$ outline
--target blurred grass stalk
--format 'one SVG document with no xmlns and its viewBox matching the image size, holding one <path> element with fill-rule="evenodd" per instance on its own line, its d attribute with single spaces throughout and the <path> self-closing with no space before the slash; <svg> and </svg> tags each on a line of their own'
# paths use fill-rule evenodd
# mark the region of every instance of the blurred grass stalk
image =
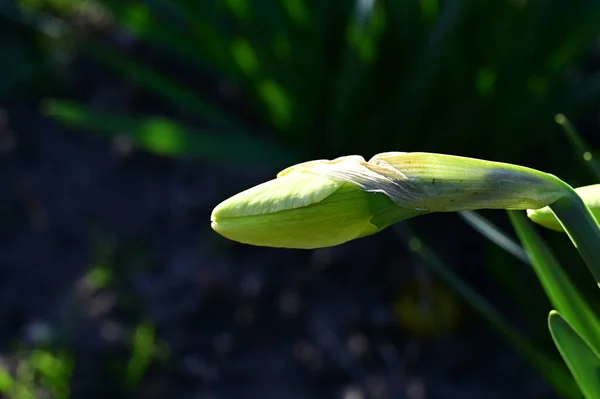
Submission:
<svg viewBox="0 0 600 399">
<path fill-rule="evenodd" d="M 549 316 L 548 324 L 554 340 L 558 349 L 565 360 L 586 399 L 595 399 L 600 397 L 600 381 L 599 377 L 600 369 L 600 356 L 588 343 L 558 312 L 552 311 Z"/>
</svg>

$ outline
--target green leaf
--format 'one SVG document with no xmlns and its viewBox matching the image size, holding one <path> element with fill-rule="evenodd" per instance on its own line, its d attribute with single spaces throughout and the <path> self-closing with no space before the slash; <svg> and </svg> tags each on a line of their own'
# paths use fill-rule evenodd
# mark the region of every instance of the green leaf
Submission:
<svg viewBox="0 0 600 399">
<path fill-rule="evenodd" d="M 586 205 L 583 200 L 574 189 L 569 187 L 569 191 L 549 206 L 578 251 L 597 283 L 600 283 L 600 245 L 600 226 L 591 211 Z"/>
<path fill-rule="evenodd" d="M 600 350 L 600 322 L 595 314 L 561 267 L 549 248 L 523 214 L 517 211 L 507 211 L 510 219 L 520 239 L 532 262 L 535 271 L 545 291 L 553 305 L 592 345 L 596 350 Z"/>
<path fill-rule="evenodd" d="M 586 399 L 596 399 L 600 398 L 600 359 L 597 354 L 581 335 L 556 311 L 552 311 L 549 316 L 548 321 L 550 331 L 557 347 L 569 368 Z"/>
<path fill-rule="evenodd" d="M 137 146 L 145 150 L 159 155 L 179 157 L 184 156 L 196 158 L 203 160 L 224 162 L 232 165 L 248 167 L 259 166 L 275 167 L 280 168 L 298 157 L 278 146 L 244 135 L 236 134 L 218 135 L 197 132 L 169 119 L 156 117 L 134 117 L 103 112 L 90 109 L 75 103 L 59 100 L 47 100 L 44 106 L 44 112 L 48 115 L 69 126 L 92 131 L 113 137 L 129 140 Z"/>
</svg>

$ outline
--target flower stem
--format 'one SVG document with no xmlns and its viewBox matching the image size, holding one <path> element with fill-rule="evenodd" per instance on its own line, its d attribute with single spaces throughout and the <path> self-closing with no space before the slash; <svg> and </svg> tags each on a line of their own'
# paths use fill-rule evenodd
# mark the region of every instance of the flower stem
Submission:
<svg viewBox="0 0 600 399">
<path fill-rule="evenodd" d="M 569 187 L 569 189 L 567 193 L 549 206 L 567 233 L 594 277 L 596 281 L 600 283 L 600 226 L 586 205 L 573 189 Z"/>
</svg>

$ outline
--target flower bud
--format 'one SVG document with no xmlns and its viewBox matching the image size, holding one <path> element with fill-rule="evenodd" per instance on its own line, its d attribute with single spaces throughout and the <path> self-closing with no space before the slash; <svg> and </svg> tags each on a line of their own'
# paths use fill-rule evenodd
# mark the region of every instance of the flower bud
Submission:
<svg viewBox="0 0 600 399">
<path fill-rule="evenodd" d="M 425 212 L 403 208 L 398 206 L 384 194 L 375 192 L 367 192 L 356 186 L 339 179 L 333 179 L 316 173 L 313 169 L 322 164 L 333 165 L 343 168 L 360 160 L 365 161 L 360 157 L 343 157 L 332 161 L 312 161 L 291 167 L 279 173 L 277 178 L 244 191 L 219 204 L 211 215 L 212 227 L 216 232 L 232 240 L 253 245 L 305 249 L 333 246 L 358 238 L 373 234 L 399 221 Z"/>
<path fill-rule="evenodd" d="M 211 216 L 212 228 L 227 238 L 244 243 L 263 246 L 297 248 L 314 248 L 332 246 L 375 233 L 397 222 L 425 213 L 484 209 L 521 209 L 540 208 L 554 202 L 563 192 L 565 184 L 552 175 L 520 166 L 440 154 L 391 152 L 376 155 L 367 162 L 360 156 L 348 156 L 330 160 L 309 161 L 287 168 L 278 174 L 277 178 L 237 194 L 217 206 Z"/>
<path fill-rule="evenodd" d="M 600 184 L 593 185 L 585 186 L 574 189 L 575 191 L 583 201 L 597 220 L 600 218 Z M 534 210 L 528 210 L 527 213 L 528 217 L 534 222 L 549 229 L 557 231 L 564 232 L 563 228 L 548 205 L 542 208 Z"/>
</svg>

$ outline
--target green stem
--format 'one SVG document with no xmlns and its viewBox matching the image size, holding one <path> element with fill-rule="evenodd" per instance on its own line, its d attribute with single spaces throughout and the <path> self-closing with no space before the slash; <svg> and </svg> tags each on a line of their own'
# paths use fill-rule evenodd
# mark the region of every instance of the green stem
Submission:
<svg viewBox="0 0 600 399">
<path fill-rule="evenodd" d="M 573 189 L 569 187 L 569 192 L 549 206 L 567 233 L 591 272 L 597 282 L 600 282 L 600 226 L 586 205 Z"/>
</svg>

